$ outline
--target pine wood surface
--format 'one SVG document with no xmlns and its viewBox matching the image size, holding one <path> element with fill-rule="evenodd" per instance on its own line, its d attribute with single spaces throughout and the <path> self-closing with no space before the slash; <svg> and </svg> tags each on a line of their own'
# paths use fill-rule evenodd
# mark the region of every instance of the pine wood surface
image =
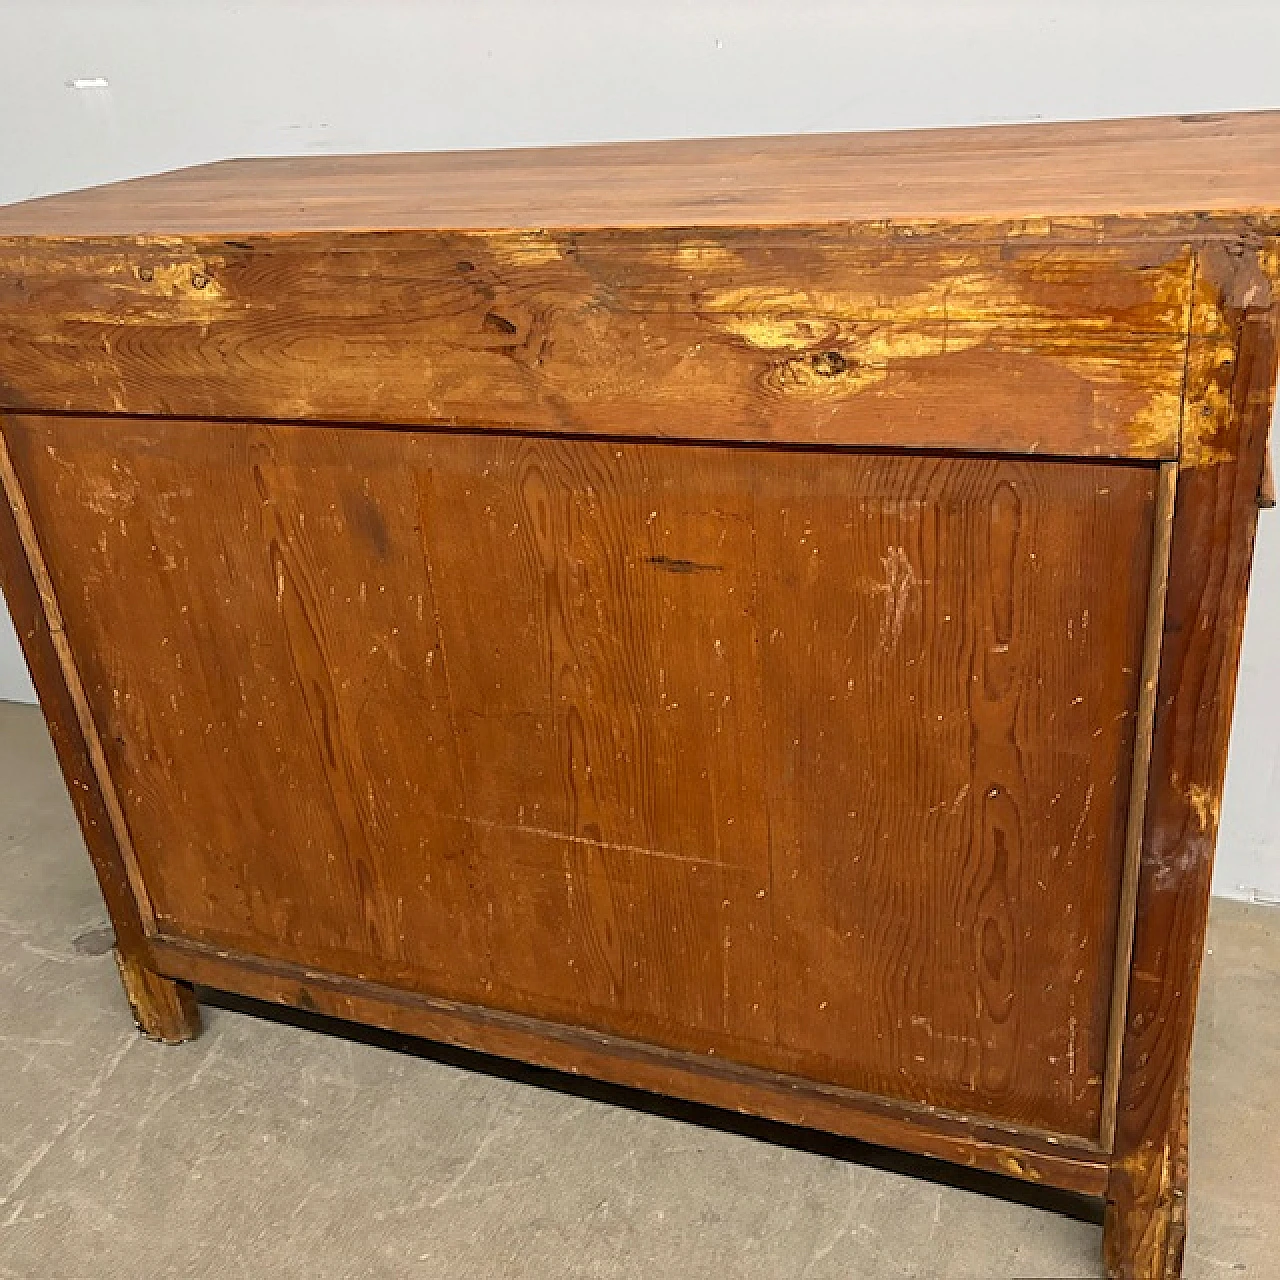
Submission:
<svg viewBox="0 0 1280 1280">
<path fill-rule="evenodd" d="M 1106 1266 L 1114 1280 L 1176 1280 L 1187 1218 L 1187 1067 L 1256 515 L 1265 498 L 1280 275 L 1280 112 L 1207 117 L 463 154 L 239 160 L 0 209 L 0 574 L 117 933 L 122 973 L 142 1029 L 176 1041 L 199 1027 L 187 983 L 215 986 L 1107 1197 Z"/>
<path fill-rule="evenodd" d="M 817 135 L 647 142 L 572 147 L 385 155 L 287 157 L 231 160 L 28 202 L 0 211 L 0 236 L 232 235 L 273 232 L 725 226 L 890 220 L 914 221 L 1169 214 L 1280 214 L 1280 111 L 1059 123 Z"/>
<path fill-rule="evenodd" d="M 766 453 L 744 450 L 177 423 L 134 425 L 126 441 L 115 422 L 11 418 L 9 443 L 102 736 L 161 932 L 528 1013 L 1037 1128 L 1096 1138 L 1153 497 L 1152 472 L 1136 467 Z M 1128 586 L 1084 572 L 1098 558 L 1128 575 Z"/>
</svg>

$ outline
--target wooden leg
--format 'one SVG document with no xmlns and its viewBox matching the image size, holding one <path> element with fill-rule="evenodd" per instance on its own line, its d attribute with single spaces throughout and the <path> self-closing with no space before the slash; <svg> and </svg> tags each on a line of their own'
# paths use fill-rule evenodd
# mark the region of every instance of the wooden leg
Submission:
<svg viewBox="0 0 1280 1280">
<path fill-rule="evenodd" d="M 168 1044 L 178 1044 L 195 1038 L 200 1032 L 200 1016 L 193 989 L 189 984 L 163 977 L 146 968 L 136 959 L 117 948 L 115 954 L 123 985 L 138 1028 L 148 1038 Z"/>
<path fill-rule="evenodd" d="M 1234 344 L 1234 357 L 1194 333 L 1189 342 L 1183 417 L 1146 804 L 1143 821 L 1104 1239 L 1107 1273 L 1115 1280 L 1178 1280 L 1186 1231 L 1188 1075 L 1228 744 L 1246 596 L 1280 345 L 1280 327 L 1273 304 L 1272 262 L 1255 252 L 1212 248 L 1197 251 L 1196 288 L 1208 290 Z"/>
<path fill-rule="evenodd" d="M 1189 1081 L 1183 1085 L 1175 1113 L 1176 1120 L 1163 1143 L 1140 1149 L 1113 1169 L 1108 1190 L 1104 1231 L 1104 1253 L 1109 1280 L 1180 1280 L 1185 1239 L 1188 1160 Z"/>
</svg>

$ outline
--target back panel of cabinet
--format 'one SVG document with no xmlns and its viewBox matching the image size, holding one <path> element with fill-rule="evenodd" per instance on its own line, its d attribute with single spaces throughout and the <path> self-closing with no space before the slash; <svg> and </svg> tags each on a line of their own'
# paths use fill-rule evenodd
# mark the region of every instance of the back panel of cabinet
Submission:
<svg viewBox="0 0 1280 1280">
<path fill-rule="evenodd" d="M 550 439 L 537 436 L 17 416 L 4 426 L 160 933 L 919 1103 L 1092 1140 L 1098 1138 L 1130 768 L 1150 558 L 1155 471 L 1146 465 Z"/>
</svg>

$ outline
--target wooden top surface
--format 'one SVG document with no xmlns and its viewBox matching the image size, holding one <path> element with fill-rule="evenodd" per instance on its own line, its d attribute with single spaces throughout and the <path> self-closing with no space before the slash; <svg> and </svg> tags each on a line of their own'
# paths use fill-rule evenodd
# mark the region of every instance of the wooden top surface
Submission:
<svg viewBox="0 0 1280 1280">
<path fill-rule="evenodd" d="M 310 231 L 444 230 L 736 225 L 1189 213 L 1280 215 L 1280 111 L 936 130 L 634 143 L 539 149 L 235 160 L 0 207 L 0 236 L 58 237 L 264 234 Z"/>
</svg>

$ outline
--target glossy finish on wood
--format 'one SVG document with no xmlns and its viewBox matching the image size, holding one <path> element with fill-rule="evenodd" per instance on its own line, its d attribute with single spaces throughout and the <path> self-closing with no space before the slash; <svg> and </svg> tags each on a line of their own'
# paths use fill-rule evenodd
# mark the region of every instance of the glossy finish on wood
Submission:
<svg viewBox="0 0 1280 1280">
<path fill-rule="evenodd" d="M 0 211 L 0 568 L 119 938 L 123 972 L 147 1027 L 195 1031 L 185 983 L 198 982 L 1107 1196 L 1107 1269 L 1126 1280 L 1176 1277 L 1186 1216 L 1186 1071 L 1234 680 L 1275 371 L 1280 115 L 1256 115 L 835 138 L 718 141 L 534 153 L 235 162 Z"/>
</svg>

